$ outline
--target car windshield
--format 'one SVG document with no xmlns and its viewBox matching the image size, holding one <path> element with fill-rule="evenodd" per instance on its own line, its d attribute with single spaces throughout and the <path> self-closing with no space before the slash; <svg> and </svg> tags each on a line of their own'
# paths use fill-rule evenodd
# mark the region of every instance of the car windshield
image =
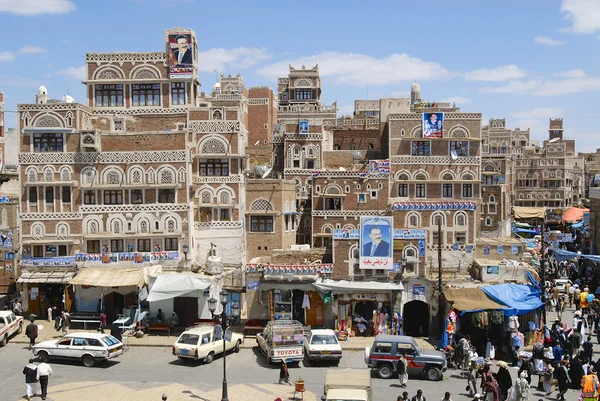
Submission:
<svg viewBox="0 0 600 401">
<path fill-rule="evenodd" d="M 311 344 L 315 344 L 316 345 L 321 344 L 325 345 L 338 344 L 337 339 L 334 335 L 322 334 L 316 334 L 312 336 L 311 340 Z"/>
<path fill-rule="evenodd" d="M 114 345 L 119 344 L 119 340 L 114 337 L 109 335 L 110 336 L 103 337 L 102 340 L 107 346 L 110 346 Z"/>
<path fill-rule="evenodd" d="M 194 334 L 183 333 L 177 342 L 180 344 L 192 345 L 196 345 L 198 344 L 199 336 Z"/>
</svg>

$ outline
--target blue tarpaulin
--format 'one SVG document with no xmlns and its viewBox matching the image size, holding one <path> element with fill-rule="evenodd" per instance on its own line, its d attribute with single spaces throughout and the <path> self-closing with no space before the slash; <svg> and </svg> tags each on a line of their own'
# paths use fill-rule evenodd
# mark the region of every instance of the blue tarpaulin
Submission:
<svg viewBox="0 0 600 401">
<path fill-rule="evenodd" d="M 571 227 L 576 228 L 583 228 L 584 226 L 584 222 L 582 221 L 571 225 Z"/>
<path fill-rule="evenodd" d="M 581 254 L 569 251 L 564 250 L 559 248 L 552 248 L 555 257 L 558 262 L 562 261 L 569 260 L 574 258 L 581 257 L 588 259 L 596 263 L 600 263 L 600 255 Z"/>
<path fill-rule="evenodd" d="M 505 316 L 522 315 L 541 308 L 543 305 L 540 299 L 540 292 L 532 286 L 508 283 L 508 284 L 487 285 L 480 288 L 490 298 L 496 302 L 507 305 L 509 308 L 504 310 Z"/>
<path fill-rule="evenodd" d="M 538 234 L 538 231 L 532 229 L 520 228 L 516 227 L 518 228 L 515 228 L 515 232 L 519 233 L 523 233 Z"/>
</svg>

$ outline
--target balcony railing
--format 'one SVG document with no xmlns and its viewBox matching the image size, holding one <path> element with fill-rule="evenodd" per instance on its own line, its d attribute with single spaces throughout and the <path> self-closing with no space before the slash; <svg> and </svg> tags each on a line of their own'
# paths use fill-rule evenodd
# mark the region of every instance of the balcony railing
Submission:
<svg viewBox="0 0 600 401">
<path fill-rule="evenodd" d="M 84 262 L 100 262 L 104 264 L 118 263 L 121 262 L 146 263 L 164 261 L 177 261 L 180 257 L 178 251 L 167 251 L 163 252 L 134 252 L 112 253 L 80 253 L 73 257 L 73 261 Z"/>
</svg>

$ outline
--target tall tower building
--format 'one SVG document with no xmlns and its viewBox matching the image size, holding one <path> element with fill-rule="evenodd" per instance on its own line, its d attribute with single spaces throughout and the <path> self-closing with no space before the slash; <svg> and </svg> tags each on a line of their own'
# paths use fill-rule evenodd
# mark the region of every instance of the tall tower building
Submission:
<svg viewBox="0 0 600 401">
<path fill-rule="evenodd" d="M 420 85 L 415 81 L 411 86 L 411 104 L 419 103 L 421 102 Z"/>
</svg>

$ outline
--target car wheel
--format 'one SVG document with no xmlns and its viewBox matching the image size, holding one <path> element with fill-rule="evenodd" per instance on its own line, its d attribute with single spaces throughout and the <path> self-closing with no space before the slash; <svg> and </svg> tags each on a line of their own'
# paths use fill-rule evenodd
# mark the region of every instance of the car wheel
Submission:
<svg viewBox="0 0 600 401">
<path fill-rule="evenodd" d="M 17 334 L 21 334 L 22 332 L 22 324 L 19 324 L 19 327 L 17 331 Z"/>
<path fill-rule="evenodd" d="M 38 358 L 41 362 L 48 363 L 50 360 L 49 354 L 45 351 L 40 351 L 37 356 Z"/>
<path fill-rule="evenodd" d="M 365 347 L 365 351 L 364 358 L 366 364 L 370 363 L 369 362 L 370 352 L 370 347 Z"/>
<path fill-rule="evenodd" d="M 7 336 L 4 336 L 0 341 L 0 347 L 4 347 L 7 343 Z"/>
<path fill-rule="evenodd" d="M 378 367 L 378 373 L 380 378 L 384 379 L 388 379 L 392 378 L 393 374 L 393 369 L 392 365 L 388 364 L 383 364 L 379 366 Z"/>
<path fill-rule="evenodd" d="M 93 367 L 94 365 L 94 358 L 90 355 L 84 355 L 82 358 L 82 362 L 85 367 Z"/>
<path fill-rule="evenodd" d="M 238 340 L 235 345 L 233 350 L 235 354 L 236 353 L 239 353 L 241 348 L 241 341 Z"/>
<path fill-rule="evenodd" d="M 214 357 L 214 352 L 210 352 L 205 358 L 204 361 L 206 364 L 210 364 L 213 361 Z"/>
<path fill-rule="evenodd" d="M 440 381 L 442 378 L 442 372 L 439 368 L 435 367 L 431 367 L 426 370 L 427 379 L 431 381 Z"/>
</svg>

